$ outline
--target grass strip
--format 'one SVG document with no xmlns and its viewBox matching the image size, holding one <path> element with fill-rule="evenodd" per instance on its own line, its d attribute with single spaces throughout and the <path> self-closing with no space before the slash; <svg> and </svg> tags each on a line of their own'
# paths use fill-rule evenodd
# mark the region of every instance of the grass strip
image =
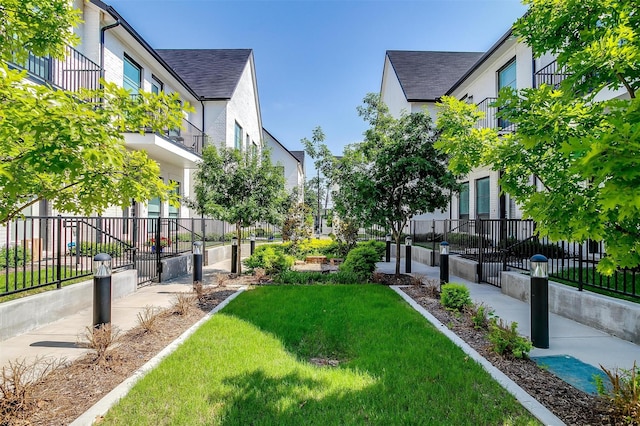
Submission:
<svg viewBox="0 0 640 426">
<path fill-rule="evenodd" d="M 394 425 L 419 424 L 439 425 L 464 424 L 537 424 L 520 404 L 474 362 L 387 287 L 372 285 L 325 285 L 321 286 L 268 286 L 243 293 L 193 335 L 175 352 L 144 378 L 107 415 L 102 424 L 151 425 L 247 425 L 319 425 L 374 424 Z M 310 359 L 339 362 L 336 367 L 314 365 Z"/>
</svg>

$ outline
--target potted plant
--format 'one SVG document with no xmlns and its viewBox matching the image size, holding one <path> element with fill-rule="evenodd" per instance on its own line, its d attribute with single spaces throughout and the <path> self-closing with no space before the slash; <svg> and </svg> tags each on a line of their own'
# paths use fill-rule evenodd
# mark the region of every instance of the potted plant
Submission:
<svg viewBox="0 0 640 426">
<path fill-rule="evenodd" d="M 171 245 L 171 241 L 169 238 L 165 237 L 161 237 L 159 243 L 160 244 L 156 244 L 156 239 L 152 238 L 148 241 L 148 245 L 150 245 L 152 253 L 155 253 L 158 246 L 159 246 L 159 252 L 162 252 L 164 248 L 169 246 Z"/>
</svg>

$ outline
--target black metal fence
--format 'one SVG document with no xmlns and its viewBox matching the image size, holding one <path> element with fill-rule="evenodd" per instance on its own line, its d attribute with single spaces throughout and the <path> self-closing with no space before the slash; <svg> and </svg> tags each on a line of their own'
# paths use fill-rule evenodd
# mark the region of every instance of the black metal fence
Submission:
<svg viewBox="0 0 640 426">
<path fill-rule="evenodd" d="M 202 218 L 71 217 L 56 216 L 52 217 L 25 217 L 11 222 L 0 228 L 0 296 L 6 295 L 49 286 L 62 287 L 65 283 L 87 279 L 92 275 L 93 258 L 95 254 L 102 252 L 111 254 L 113 270 L 137 269 L 139 285 L 162 279 L 161 263 L 163 259 L 191 252 L 195 241 L 203 241 L 205 247 L 228 244 L 236 234 L 236 227 L 222 221 Z M 257 240 L 270 241 L 280 239 L 282 234 L 279 228 L 267 223 L 242 229 L 242 241 L 248 241 L 252 233 Z"/>
<path fill-rule="evenodd" d="M 556 242 L 538 238 L 535 231 L 535 222 L 528 220 L 508 219 L 445 220 L 411 221 L 410 232 L 415 243 L 437 251 L 440 242 L 447 241 L 450 245 L 450 252 L 477 262 L 477 273 L 480 281 L 501 287 L 501 272 L 509 270 L 529 271 L 529 259 L 535 254 L 542 254 L 549 259 L 549 275 L 552 280 L 576 286 L 581 290 L 585 288 L 620 294 L 640 301 L 640 268 L 630 269 L 620 269 L 610 276 L 600 274 L 597 270 L 598 261 L 606 255 L 604 244 L 595 240 L 582 243 L 562 241 Z"/>
</svg>

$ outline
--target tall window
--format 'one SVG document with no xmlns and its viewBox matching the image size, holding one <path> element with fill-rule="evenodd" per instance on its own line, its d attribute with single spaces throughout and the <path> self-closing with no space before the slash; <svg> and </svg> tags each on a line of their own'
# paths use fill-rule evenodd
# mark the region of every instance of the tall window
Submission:
<svg viewBox="0 0 640 426">
<path fill-rule="evenodd" d="M 490 177 L 480 179 L 476 180 L 476 218 L 487 219 L 490 217 Z"/>
<path fill-rule="evenodd" d="M 504 88 L 509 87 L 513 89 L 517 89 L 516 74 L 516 60 L 514 59 L 498 71 L 498 91 Z M 505 129 L 509 127 L 512 124 L 506 120 L 499 118 L 498 121 L 498 127 Z"/>
<path fill-rule="evenodd" d="M 174 219 L 179 217 L 179 210 L 180 212 L 179 206 L 175 207 L 170 204 L 169 203 L 168 216 L 170 218 L 174 218 Z M 173 180 L 170 182 L 176 185 L 173 191 L 172 192 L 177 195 L 180 196 L 180 182 L 174 181 Z"/>
<path fill-rule="evenodd" d="M 469 219 L 469 182 L 461 183 L 461 188 L 459 194 L 459 219 Z"/>
<path fill-rule="evenodd" d="M 158 79 L 155 75 L 152 75 L 151 88 L 151 92 L 155 94 L 158 94 L 163 91 L 163 87 L 164 85 L 162 81 Z"/>
<path fill-rule="evenodd" d="M 252 156 L 256 156 L 258 152 L 258 147 L 255 141 L 253 141 L 252 144 L 251 150 Z"/>
<path fill-rule="evenodd" d="M 241 150 L 242 149 L 243 135 L 243 130 L 241 126 L 236 122 L 235 125 L 235 132 L 234 145 L 235 149 Z"/>
<path fill-rule="evenodd" d="M 130 91 L 133 94 L 138 94 L 141 87 L 142 68 L 132 59 L 126 55 L 124 57 L 124 67 L 123 88 Z"/>
<path fill-rule="evenodd" d="M 245 143 L 245 150 L 248 152 L 250 148 L 250 137 L 248 133 L 246 134 Z"/>
</svg>

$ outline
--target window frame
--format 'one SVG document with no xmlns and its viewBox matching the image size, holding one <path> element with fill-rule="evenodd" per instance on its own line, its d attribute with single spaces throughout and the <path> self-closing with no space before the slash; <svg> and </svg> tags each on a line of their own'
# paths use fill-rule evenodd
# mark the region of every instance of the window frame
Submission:
<svg viewBox="0 0 640 426">
<path fill-rule="evenodd" d="M 152 73 L 151 82 L 151 92 L 155 94 L 158 94 L 164 91 L 164 83 L 158 77 L 153 74 Z M 154 87 L 158 87 L 158 92 L 154 91 Z"/>
<path fill-rule="evenodd" d="M 475 212 L 476 218 L 481 219 L 489 219 L 491 212 L 491 181 L 490 176 L 486 176 L 475 180 Z M 480 192 L 479 190 L 480 184 L 484 184 L 486 181 L 486 196 L 480 197 Z M 483 207 L 486 203 L 486 212 L 478 210 L 482 203 Z M 485 203 L 480 202 L 486 200 Z"/>
<path fill-rule="evenodd" d="M 243 141 L 243 129 L 241 125 L 236 121 L 235 122 L 235 127 L 234 144 L 234 148 L 240 150 L 241 150 Z"/>
<path fill-rule="evenodd" d="M 126 82 L 129 80 L 132 82 L 135 82 L 126 75 L 126 69 L 127 63 L 138 70 L 139 74 L 137 85 L 137 91 L 131 95 L 137 95 L 142 88 L 143 74 L 143 70 L 142 66 L 126 53 L 123 53 L 123 87 L 127 90 L 131 90 L 127 86 Z"/>
</svg>

